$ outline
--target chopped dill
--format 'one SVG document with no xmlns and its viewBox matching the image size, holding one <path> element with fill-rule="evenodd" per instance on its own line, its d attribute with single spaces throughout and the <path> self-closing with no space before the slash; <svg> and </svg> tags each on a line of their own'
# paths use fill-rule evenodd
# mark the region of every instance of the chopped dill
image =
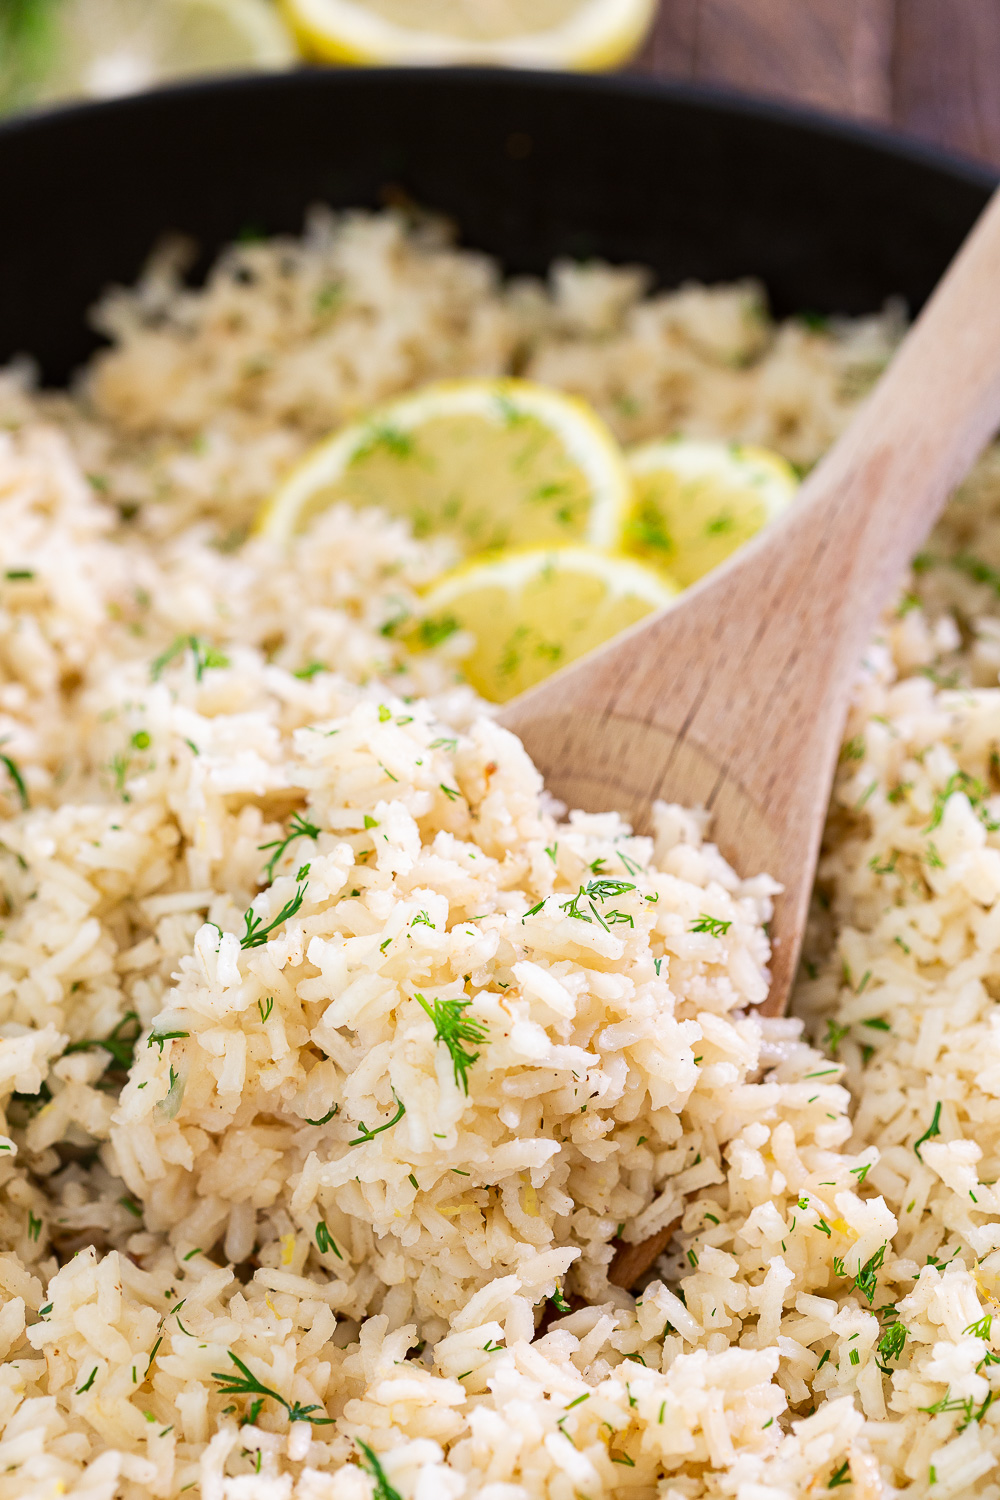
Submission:
<svg viewBox="0 0 1000 1500">
<path fill-rule="evenodd" d="M 314 1232 L 316 1245 L 321 1254 L 332 1251 L 340 1261 L 344 1259 L 325 1221 L 321 1219 L 317 1224 Z"/>
<path fill-rule="evenodd" d="M 932 832 L 940 825 L 948 802 L 956 792 L 964 792 L 970 804 L 988 832 L 994 832 L 1000 830 L 1000 823 L 991 818 L 982 803 L 988 794 L 983 783 L 963 770 L 958 770 L 950 776 L 944 788 L 938 791 L 935 796 L 930 820 L 921 831 L 925 833 Z"/>
<path fill-rule="evenodd" d="M 394 458 L 405 459 L 412 455 L 415 445 L 412 435 L 388 423 L 377 423 L 372 426 L 350 458 L 349 463 L 353 465 L 381 450 Z"/>
<path fill-rule="evenodd" d="M 109 1053 L 116 1069 L 126 1073 L 134 1060 L 134 1050 L 141 1031 L 141 1026 L 136 1012 L 130 1010 L 115 1026 L 105 1039 L 83 1039 L 71 1043 L 66 1047 L 64 1055 L 96 1048 L 102 1048 Z"/>
<path fill-rule="evenodd" d="M 268 880 L 273 881 L 275 867 L 289 845 L 300 837 L 306 837 L 315 841 L 320 837 L 321 829 L 308 821 L 297 812 L 292 815 L 287 835 L 281 839 L 257 846 L 260 852 L 273 851 L 265 867 L 265 873 Z"/>
<path fill-rule="evenodd" d="M 371 1141 L 379 1134 L 390 1129 L 402 1119 L 406 1112 L 405 1104 L 400 1100 L 393 1089 L 393 1096 L 397 1105 L 396 1114 L 388 1121 L 370 1130 L 363 1122 L 359 1121 L 357 1127 L 360 1133 L 357 1137 L 349 1141 L 349 1146 L 354 1146 Z"/>
<path fill-rule="evenodd" d="M 850 1026 L 840 1025 L 831 1018 L 828 1018 L 826 1024 L 826 1034 L 823 1044 L 831 1056 L 835 1058 L 840 1044 L 849 1034 Z"/>
<path fill-rule="evenodd" d="M 311 1119 L 304 1117 L 307 1123 L 314 1126 L 321 1126 L 329 1122 L 339 1111 L 339 1103 L 335 1103 L 329 1111 L 324 1116 L 319 1119 Z"/>
<path fill-rule="evenodd" d="M 732 924 L 731 921 L 724 921 L 701 913 L 689 927 L 691 933 L 708 934 L 718 938 L 727 934 Z"/>
<path fill-rule="evenodd" d="M 163 1046 L 167 1041 L 175 1039 L 184 1039 L 189 1037 L 190 1033 L 186 1031 L 176 1031 L 158 1032 L 153 1029 L 147 1040 L 147 1048 L 151 1048 L 155 1043 L 159 1048 L 159 1053 L 162 1058 Z"/>
<path fill-rule="evenodd" d="M 355 1439 L 362 1453 L 361 1466 L 374 1481 L 373 1500 L 402 1500 L 402 1496 L 390 1483 L 374 1450 L 361 1439 Z"/>
<path fill-rule="evenodd" d="M 257 1379 L 249 1368 L 231 1351 L 227 1351 L 239 1374 L 228 1372 L 212 1372 L 212 1378 L 218 1383 L 220 1395 L 251 1395 L 260 1399 L 254 1403 L 256 1416 L 265 1398 L 272 1398 L 285 1408 L 290 1423 L 303 1420 L 320 1425 L 333 1425 L 333 1418 L 311 1415 L 324 1409 L 317 1404 L 303 1406 L 297 1401 L 292 1403 Z"/>
<path fill-rule="evenodd" d="M 463 1043 L 479 1046 L 489 1040 L 487 1025 L 463 1014 L 472 1001 L 466 999 L 434 1000 L 430 1003 L 418 992 L 414 997 L 435 1025 L 434 1041 L 445 1044 L 452 1059 L 455 1083 L 468 1095 L 468 1071 L 481 1055 L 479 1051 L 472 1053 L 465 1050 Z"/>
<path fill-rule="evenodd" d="M 420 644 L 429 649 L 440 645 L 459 629 L 459 622 L 453 615 L 444 615 L 439 617 L 425 617 L 420 621 L 416 631 L 417 638 Z"/>
<path fill-rule="evenodd" d="M 21 771 L 16 761 L 5 753 L 1 753 L 0 759 L 16 789 L 22 810 L 27 810 L 30 806 L 30 797 Z"/>
<path fill-rule="evenodd" d="M 929 1140 L 940 1135 L 940 1119 L 942 1107 L 942 1101 L 937 1101 L 935 1107 L 931 1123 L 926 1130 L 915 1143 L 913 1148 L 915 1153 L 921 1161 L 923 1160 L 920 1149 L 923 1144 Z"/>
<path fill-rule="evenodd" d="M 263 917 L 255 914 L 252 907 L 244 914 L 245 931 L 240 940 L 240 947 L 244 950 L 264 945 L 273 931 L 298 912 L 301 907 L 307 887 L 307 882 L 303 882 L 298 885 L 294 894 L 271 922 L 265 925 Z"/>
<path fill-rule="evenodd" d="M 891 1324 L 882 1334 L 877 1345 L 878 1351 L 884 1361 L 894 1360 L 898 1361 L 902 1353 L 908 1333 L 907 1327 L 898 1321 Z"/>
<path fill-rule="evenodd" d="M 193 634 L 178 636 L 173 643 L 150 664 L 151 681 L 159 681 L 167 666 L 190 649 L 196 680 L 201 683 L 205 670 L 229 667 L 229 657 L 201 638 Z"/>
<path fill-rule="evenodd" d="M 993 1315 L 988 1314 L 964 1328 L 963 1334 L 979 1338 L 985 1341 L 990 1339 Z"/>
</svg>

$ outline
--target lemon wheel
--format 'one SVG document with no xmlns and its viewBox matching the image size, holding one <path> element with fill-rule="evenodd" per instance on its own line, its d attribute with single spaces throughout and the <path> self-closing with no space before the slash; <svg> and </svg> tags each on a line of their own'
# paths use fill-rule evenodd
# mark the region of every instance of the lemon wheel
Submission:
<svg viewBox="0 0 1000 1500">
<path fill-rule="evenodd" d="M 480 0 L 284 0 L 285 12 L 307 51 L 326 61 L 360 63 L 485 63 L 558 68 L 596 69 L 613 67 L 625 60 L 641 42 L 654 14 L 655 0 L 494 0 L 487 6 Z"/>
<path fill-rule="evenodd" d="M 417 536 L 450 534 L 468 555 L 509 546 L 582 541 L 597 547 L 615 547 L 627 513 L 631 482 L 614 439 L 599 418 L 577 399 L 525 380 L 501 379 L 440 383 L 390 404 L 318 445 L 293 471 L 264 510 L 257 530 L 280 542 L 307 528 L 312 518 L 339 500 L 359 507 L 376 506 L 409 520 Z"/>
<path fill-rule="evenodd" d="M 671 438 L 642 445 L 626 455 L 634 486 L 631 510 L 624 529 L 624 550 L 663 570 L 681 587 L 695 583 L 785 510 L 795 497 L 799 482 L 790 465 L 779 454 L 751 445 Z"/>
<path fill-rule="evenodd" d="M 485 698 L 502 703 L 671 602 L 676 590 L 667 580 L 639 562 L 581 547 L 515 549 L 500 557 L 469 563 L 442 577 L 425 595 L 421 634 L 437 641 L 459 631 L 466 633 L 469 644 L 460 661 L 466 678 Z"/>
</svg>

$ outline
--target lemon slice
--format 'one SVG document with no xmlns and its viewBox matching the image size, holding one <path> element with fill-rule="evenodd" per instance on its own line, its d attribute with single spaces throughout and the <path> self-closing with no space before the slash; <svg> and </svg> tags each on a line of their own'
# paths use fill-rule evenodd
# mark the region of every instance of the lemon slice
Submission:
<svg viewBox="0 0 1000 1500">
<path fill-rule="evenodd" d="M 624 550 L 666 570 L 674 582 L 686 587 L 702 577 L 789 506 L 799 485 L 793 468 L 779 455 L 764 448 L 699 440 L 671 439 L 653 442 L 634 449 L 626 456 L 634 485 L 632 507 L 624 532 Z"/>
<path fill-rule="evenodd" d="M 12 96 L 14 80 L 19 84 L 16 103 L 41 103 L 76 97 L 110 97 L 134 92 L 172 78 L 252 67 L 285 67 L 296 55 L 292 36 L 269 0 L 59 0 L 58 4 L 39 5 L 37 25 L 25 33 L 19 55 L 8 60 L 7 93 Z"/>
<path fill-rule="evenodd" d="M 662 576 L 638 562 L 576 546 L 514 550 L 497 557 L 468 563 L 443 576 L 425 595 L 419 633 L 423 639 L 439 641 L 458 630 L 469 633 L 473 641 L 460 663 L 467 679 L 484 698 L 502 703 L 670 602 L 677 590 Z"/>
<path fill-rule="evenodd" d="M 580 401 L 542 386 L 520 380 L 468 380 L 437 384 L 389 405 L 323 442 L 294 470 L 264 510 L 257 531 L 280 542 L 306 527 L 314 516 L 337 500 L 360 506 L 378 506 L 395 515 L 409 518 L 416 535 L 446 534 L 454 537 L 468 554 L 520 544 L 583 541 L 602 548 L 616 544 L 627 511 L 630 481 L 615 440 L 597 416 Z"/>
<path fill-rule="evenodd" d="M 617 66 L 638 47 L 652 19 L 656 0 L 283 0 L 288 17 L 308 50 L 326 61 L 360 63 L 485 63 L 558 68 L 597 69 Z"/>
</svg>

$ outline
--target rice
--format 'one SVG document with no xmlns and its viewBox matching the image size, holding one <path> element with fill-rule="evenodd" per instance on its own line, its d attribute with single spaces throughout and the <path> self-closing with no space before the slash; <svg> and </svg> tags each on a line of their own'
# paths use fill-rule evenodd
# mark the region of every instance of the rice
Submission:
<svg viewBox="0 0 1000 1500">
<path fill-rule="evenodd" d="M 650 834 L 554 803 L 520 745 L 459 679 L 451 642 L 411 655 L 392 631 L 451 551 L 371 512 L 331 511 L 285 557 L 246 533 L 256 505 L 309 442 L 376 400 L 438 376 L 516 371 L 583 393 L 627 441 L 672 431 L 764 441 L 807 467 L 839 432 L 901 334 L 901 310 L 850 323 L 772 322 L 753 284 L 649 294 L 643 271 L 557 264 L 547 283 L 504 281 L 488 259 L 455 249 L 435 222 L 315 213 L 302 239 L 242 244 L 225 253 L 203 290 L 182 285 L 183 247 L 166 247 L 135 290 L 110 293 L 96 316 L 111 341 L 68 395 L 37 391 L 27 364 L 0 374 L 0 677 L 5 925 L 0 953 L 0 1498 L 202 1496 L 206 1500 L 595 1500 L 599 1496 L 779 1500 L 851 1485 L 855 1496 L 1000 1497 L 992 1326 L 1000 1283 L 1000 455 L 985 455 L 866 653 L 847 729 L 793 1019 L 764 1020 L 773 881 L 725 865 L 702 813 L 660 804 Z M 635 1296 L 608 1280 L 616 1248 L 676 1225 L 671 1243 Z"/>
</svg>

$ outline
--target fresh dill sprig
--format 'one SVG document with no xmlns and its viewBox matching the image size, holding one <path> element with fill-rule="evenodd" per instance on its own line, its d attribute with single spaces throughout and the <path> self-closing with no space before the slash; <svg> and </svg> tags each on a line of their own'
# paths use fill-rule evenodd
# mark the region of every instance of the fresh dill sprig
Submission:
<svg viewBox="0 0 1000 1500">
<path fill-rule="evenodd" d="M 994 832 L 1000 830 L 1000 823 L 990 817 L 983 804 L 988 793 L 983 783 L 963 770 L 958 770 L 950 776 L 944 788 L 938 791 L 935 796 L 930 820 L 921 831 L 925 833 L 932 832 L 940 825 L 948 802 L 955 792 L 961 791 L 965 793 L 970 804 L 988 832 Z"/>
<path fill-rule="evenodd" d="M 400 1100 L 393 1089 L 393 1096 L 397 1105 L 396 1114 L 387 1122 L 371 1130 L 362 1122 L 358 1122 L 359 1135 L 347 1143 L 351 1146 L 367 1143 L 372 1140 L 379 1134 L 390 1129 L 402 1119 L 406 1112 L 405 1104 Z"/>
<path fill-rule="evenodd" d="M 898 1361 L 902 1353 L 908 1335 L 908 1331 L 903 1323 L 896 1321 L 884 1330 L 877 1344 L 878 1351 L 884 1361 L 894 1360 Z"/>
<path fill-rule="evenodd" d="M 315 1120 L 305 1117 L 307 1123 L 314 1126 L 321 1126 L 329 1122 L 339 1111 L 339 1103 L 334 1103 L 331 1109 L 321 1118 Z"/>
<path fill-rule="evenodd" d="M 993 1318 L 993 1314 L 987 1314 L 978 1320 L 969 1324 L 963 1331 L 963 1335 L 968 1335 L 988 1341 L 991 1336 L 991 1330 Z"/>
<path fill-rule="evenodd" d="M 455 1083 L 468 1095 L 468 1071 L 481 1055 L 479 1051 L 472 1053 L 465 1050 L 463 1043 L 478 1046 L 488 1041 L 488 1027 L 484 1023 L 463 1014 L 472 1001 L 467 999 L 435 1000 L 429 1002 L 418 992 L 414 996 L 435 1026 L 434 1041 L 443 1043 L 447 1048 L 453 1063 Z"/>
<path fill-rule="evenodd" d="M 589 882 L 586 888 L 585 893 L 588 899 L 597 900 L 603 903 L 609 899 L 628 893 L 636 889 L 634 883 L 611 878 L 601 878 Z"/>
<path fill-rule="evenodd" d="M 355 1439 L 362 1453 L 361 1466 L 374 1481 L 373 1500 L 402 1500 L 401 1495 L 390 1483 L 374 1450 L 361 1439 Z"/>
<path fill-rule="evenodd" d="M 158 1032 L 153 1029 L 147 1040 L 147 1048 L 151 1048 L 155 1043 L 159 1048 L 159 1053 L 162 1058 L 164 1044 L 169 1040 L 189 1038 L 190 1033 L 186 1031 L 179 1031 Z"/>
<path fill-rule="evenodd" d="M 575 896 L 561 904 L 560 909 L 572 918 L 592 924 L 595 919 L 605 930 L 609 930 L 608 921 L 598 912 L 595 902 L 603 903 L 612 898 L 636 890 L 636 886 L 632 883 L 604 877 L 592 880 L 585 885 L 581 884 Z M 581 909 L 580 902 L 587 901 L 591 915 Z M 614 921 L 629 921 L 627 917 L 617 914 Z"/>
<path fill-rule="evenodd" d="M 298 886 L 294 894 L 271 922 L 265 925 L 263 917 L 255 914 L 252 907 L 244 914 L 245 931 L 240 940 L 241 949 L 246 950 L 264 945 L 273 931 L 298 912 L 303 901 L 308 882 L 303 880 Z"/>
<path fill-rule="evenodd" d="M 85 1038 L 71 1043 L 66 1047 L 64 1055 L 101 1048 L 110 1054 L 112 1061 L 106 1067 L 114 1066 L 118 1071 L 127 1072 L 134 1059 L 134 1049 L 141 1033 L 141 1025 L 136 1011 L 129 1011 L 115 1026 L 106 1038 L 100 1039 Z"/>
<path fill-rule="evenodd" d="M 209 669 L 229 667 L 230 663 L 229 658 L 210 643 L 193 634 L 178 636 L 172 644 L 151 663 L 150 674 L 152 682 L 158 681 L 169 664 L 188 650 L 191 650 L 196 680 L 201 683 L 205 671 Z"/>
<path fill-rule="evenodd" d="M 240 1373 L 224 1372 L 212 1372 L 212 1378 L 218 1383 L 220 1395 L 251 1395 L 258 1398 L 254 1403 L 254 1421 L 264 1399 L 270 1397 L 285 1408 L 290 1423 L 304 1420 L 319 1425 L 333 1425 L 333 1419 L 326 1416 L 318 1417 L 311 1414 L 324 1409 L 318 1403 L 303 1407 L 298 1401 L 291 1403 L 277 1392 L 263 1384 L 241 1360 L 231 1351 L 226 1351 Z"/>
<path fill-rule="evenodd" d="M 971 1396 L 961 1397 L 951 1397 L 949 1387 L 943 1398 L 930 1406 L 917 1409 L 932 1416 L 944 1413 L 955 1412 L 963 1412 L 964 1418 L 957 1429 L 960 1434 L 974 1421 L 979 1422 L 991 1405 L 994 1398 L 993 1392 L 989 1391 L 978 1412 L 975 1408 L 975 1399 Z"/>
<path fill-rule="evenodd" d="M 877 1272 L 882 1266 L 888 1245 L 884 1243 L 859 1270 L 855 1278 L 855 1288 L 868 1300 L 869 1306 L 873 1304 L 877 1286 Z"/>
<path fill-rule="evenodd" d="M 716 937 L 721 937 L 727 934 L 732 924 L 731 920 L 723 920 L 701 913 L 691 924 L 689 928 L 690 933 L 707 934 Z"/>
<path fill-rule="evenodd" d="M 307 837 L 315 841 L 319 838 L 321 830 L 296 812 L 291 819 L 287 835 L 283 838 L 258 846 L 259 851 L 273 850 L 265 868 L 265 873 L 269 881 L 273 881 L 275 867 L 287 848 L 298 838 Z"/>
<path fill-rule="evenodd" d="M 925 1132 L 915 1143 L 913 1148 L 915 1153 L 921 1161 L 923 1160 L 920 1149 L 923 1144 L 929 1140 L 940 1135 L 940 1119 L 942 1107 L 942 1101 L 937 1101 L 931 1123 Z"/>
<path fill-rule="evenodd" d="M 317 1224 L 315 1230 L 315 1242 L 320 1253 L 326 1253 L 331 1250 L 340 1260 L 344 1258 L 324 1220 L 320 1220 Z"/>
<path fill-rule="evenodd" d="M 836 1058 L 839 1045 L 849 1034 L 850 1026 L 841 1025 L 829 1017 L 826 1023 L 826 1035 L 822 1044 L 832 1057 Z"/>
<path fill-rule="evenodd" d="M 16 761 L 6 753 L 0 753 L 0 761 L 6 769 L 8 774 L 16 789 L 22 810 L 27 810 L 30 806 L 30 798 L 23 775 Z"/>
<path fill-rule="evenodd" d="M 853 1275 L 854 1287 L 872 1304 L 877 1290 L 877 1272 L 882 1267 L 888 1243 L 882 1245 L 864 1265 Z M 847 1272 L 843 1258 L 834 1256 L 834 1270 L 837 1275 L 848 1277 L 852 1274 Z"/>
</svg>

